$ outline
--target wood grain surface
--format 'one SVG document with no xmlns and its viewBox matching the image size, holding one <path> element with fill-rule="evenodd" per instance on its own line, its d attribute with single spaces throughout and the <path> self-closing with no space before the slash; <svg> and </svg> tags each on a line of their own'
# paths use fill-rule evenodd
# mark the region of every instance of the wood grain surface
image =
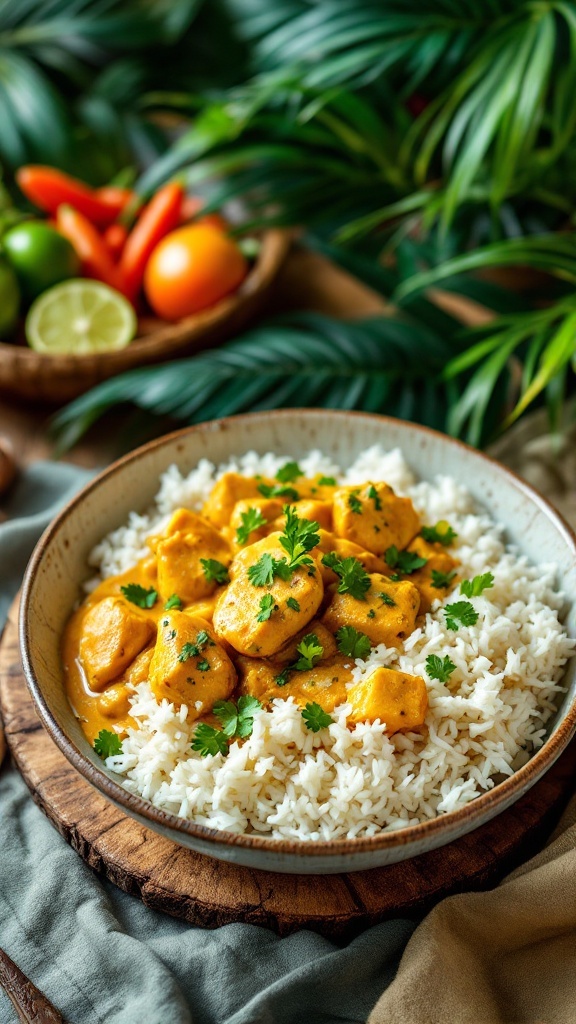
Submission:
<svg viewBox="0 0 576 1024">
<path fill-rule="evenodd" d="M 24 1024 L 65 1024 L 64 1018 L 48 999 L 44 995 L 23 973 L 5 952 L 0 949 L 0 984 L 4 989 L 15 1009 L 19 1019 Z"/>
<path fill-rule="evenodd" d="M 397 916 L 418 917 L 449 893 L 493 886 L 511 869 L 542 846 L 566 802 L 576 767 L 576 744 L 572 744 L 546 776 L 509 810 L 469 835 L 441 849 L 396 865 L 346 875 L 292 876 L 237 867 L 193 853 L 154 833 L 119 811 L 77 774 L 41 726 L 22 674 L 16 628 L 17 609 L 13 606 L 0 646 L 0 706 L 9 747 L 35 801 L 58 830 L 89 865 L 128 893 L 138 896 L 148 906 L 210 929 L 236 920 L 267 926 L 284 936 L 304 926 L 333 939 L 346 940 L 369 925 Z"/>
</svg>

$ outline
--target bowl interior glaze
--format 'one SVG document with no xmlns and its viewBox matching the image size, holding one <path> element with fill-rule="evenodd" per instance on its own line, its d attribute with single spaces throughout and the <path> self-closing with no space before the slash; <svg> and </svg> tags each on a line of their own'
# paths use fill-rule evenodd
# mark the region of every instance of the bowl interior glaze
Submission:
<svg viewBox="0 0 576 1024">
<path fill-rule="evenodd" d="M 91 549 L 106 533 L 124 523 L 131 509 L 144 513 L 157 492 L 159 475 L 174 462 L 186 473 L 204 457 L 217 464 L 249 450 L 298 457 L 318 447 L 345 467 L 374 443 L 389 448 L 399 447 L 416 475 L 426 480 L 447 473 L 466 485 L 477 501 L 505 528 L 506 538 L 535 563 L 556 563 L 559 583 L 566 596 L 568 634 L 576 638 L 576 540 L 571 530 L 545 500 L 505 468 L 477 452 L 434 431 L 380 416 L 319 410 L 288 410 L 271 413 L 260 413 L 211 422 L 156 440 L 118 461 L 93 481 L 63 510 L 39 542 L 25 575 L 21 607 L 21 642 L 24 670 L 41 719 L 60 748 L 85 778 L 131 815 L 180 843 L 207 854 L 255 867 L 298 873 L 361 870 L 413 856 L 455 839 L 498 813 L 521 796 L 559 756 L 576 729 L 576 669 L 573 658 L 565 674 L 566 692 L 553 719 L 548 724 L 548 741 L 521 770 L 462 809 L 417 826 L 368 838 L 315 843 L 266 839 L 217 831 L 179 819 L 128 793 L 107 770 L 87 742 L 65 696 L 60 658 L 62 630 L 80 593 L 80 583 L 91 575 L 86 559 Z"/>
</svg>

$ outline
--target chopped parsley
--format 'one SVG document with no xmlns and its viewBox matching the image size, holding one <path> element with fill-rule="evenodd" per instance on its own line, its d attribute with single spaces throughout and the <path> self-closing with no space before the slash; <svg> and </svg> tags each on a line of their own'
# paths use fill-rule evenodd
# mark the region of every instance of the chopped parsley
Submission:
<svg viewBox="0 0 576 1024">
<path fill-rule="evenodd" d="M 282 485 L 269 485 L 262 483 L 258 485 L 258 492 L 267 498 L 283 497 L 291 501 L 296 501 L 300 498 L 298 492 L 293 488 Z"/>
<path fill-rule="evenodd" d="M 461 626 L 472 626 L 478 621 L 478 613 L 470 602 L 466 601 L 459 601 L 454 603 L 446 605 L 444 609 L 446 617 L 446 624 L 448 629 L 456 631 Z"/>
<path fill-rule="evenodd" d="M 323 655 L 324 648 L 320 643 L 316 634 L 312 633 L 306 635 L 298 645 L 296 649 L 300 657 L 294 664 L 293 668 L 299 671 L 311 670 Z"/>
<path fill-rule="evenodd" d="M 205 578 L 209 582 L 213 581 L 222 584 L 229 583 L 229 578 L 227 567 L 217 560 L 213 559 L 205 559 L 201 558 L 200 560 Z"/>
<path fill-rule="evenodd" d="M 460 587 L 461 592 L 468 598 L 479 596 L 483 593 L 483 591 L 492 587 L 494 583 L 494 576 L 490 571 L 481 575 L 477 575 L 471 580 L 465 580 L 461 582 Z"/>
<path fill-rule="evenodd" d="M 385 551 L 385 558 L 386 562 L 390 568 L 397 569 L 403 574 L 410 574 L 427 564 L 427 559 L 421 557 L 414 552 L 404 551 L 400 551 L 394 544 Z"/>
<path fill-rule="evenodd" d="M 353 658 L 365 660 L 369 655 L 371 648 L 371 641 L 367 635 L 351 626 L 344 626 L 337 629 L 336 636 L 338 650 L 342 653 Z"/>
<path fill-rule="evenodd" d="M 367 614 L 367 618 L 372 619 L 374 619 L 376 615 L 375 611 L 372 607 Z"/>
<path fill-rule="evenodd" d="M 445 589 L 449 587 L 452 581 L 457 574 L 455 570 L 446 573 L 433 569 L 431 571 L 431 582 L 433 587 L 439 589 Z"/>
<path fill-rule="evenodd" d="M 280 687 L 284 686 L 288 683 L 290 674 L 292 670 L 290 666 L 285 667 L 275 678 L 276 685 Z"/>
<path fill-rule="evenodd" d="M 158 592 L 152 587 L 146 589 L 138 584 L 130 583 L 121 587 L 121 592 L 128 601 L 143 609 L 149 609 L 153 607 L 158 598 Z"/>
<path fill-rule="evenodd" d="M 298 601 L 293 597 L 289 597 L 286 602 L 287 607 L 299 613 L 300 609 L 300 605 Z"/>
<path fill-rule="evenodd" d="M 323 486 L 337 486 L 337 482 L 335 478 L 330 476 L 321 476 L 318 480 L 318 485 Z"/>
<path fill-rule="evenodd" d="M 396 602 L 388 593 L 384 592 L 380 592 L 376 595 L 382 600 L 383 605 L 390 606 L 396 606 Z"/>
<path fill-rule="evenodd" d="M 286 517 L 286 525 L 283 533 L 279 538 L 279 542 L 290 558 L 275 559 L 270 553 L 264 553 L 256 563 L 248 568 L 248 577 L 253 585 L 259 587 L 271 585 L 275 576 L 280 576 L 284 581 L 288 581 L 295 570 L 301 566 L 307 566 L 312 575 L 314 571 L 314 563 L 308 552 L 319 544 L 319 524 L 314 521 L 298 518 L 295 507 L 285 506 L 283 511 Z"/>
<path fill-rule="evenodd" d="M 444 683 L 448 682 L 451 674 L 455 671 L 456 667 L 448 656 L 441 658 L 436 655 L 429 655 L 426 659 L 426 670 L 430 679 L 434 679 Z"/>
<path fill-rule="evenodd" d="M 371 585 L 370 577 L 362 563 L 352 556 L 341 560 L 335 552 L 330 552 L 322 557 L 322 564 L 333 570 L 340 578 L 340 583 L 338 587 L 338 593 L 348 593 L 358 600 L 366 600 L 365 596 Z"/>
<path fill-rule="evenodd" d="M 275 602 L 274 597 L 270 594 L 266 594 L 260 599 L 259 612 L 256 618 L 258 622 L 264 622 L 269 620 L 274 610 L 278 610 L 278 606 Z"/>
<path fill-rule="evenodd" d="M 268 524 L 260 509 L 252 507 L 245 512 L 241 513 L 241 526 L 236 529 L 236 542 L 240 545 L 244 545 L 253 531 Z"/>
<path fill-rule="evenodd" d="M 375 509 L 376 511 L 380 511 L 382 507 L 381 500 L 374 486 L 372 484 L 368 487 L 367 494 L 368 497 L 373 500 Z"/>
<path fill-rule="evenodd" d="M 170 610 L 175 609 L 180 610 L 183 605 L 182 599 L 176 594 L 172 594 L 164 605 L 164 610 Z"/>
<path fill-rule="evenodd" d="M 304 721 L 308 729 L 315 733 L 331 724 L 333 721 L 332 717 L 324 711 L 322 707 L 317 702 L 308 702 L 301 713 Z"/>
<path fill-rule="evenodd" d="M 193 751 L 198 751 L 203 758 L 209 755 L 215 756 L 219 753 L 226 755 L 228 751 L 228 739 L 225 733 L 221 730 L 208 725 L 204 723 L 200 723 L 196 728 L 191 746 Z"/>
<path fill-rule="evenodd" d="M 120 739 L 116 733 L 103 729 L 99 733 L 94 742 L 93 746 L 95 751 L 101 758 L 106 759 L 107 757 L 117 755 L 122 753 L 122 745 Z"/>
<path fill-rule="evenodd" d="M 250 695 L 243 695 L 238 699 L 237 706 L 231 701 L 219 701 L 214 704 L 213 712 L 220 722 L 224 735 L 230 739 L 247 737 L 252 734 L 255 713 L 262 708 L 261 702 L 256 698 Z"/>
<path fill-rule="evenodd" d="M 302 470 L 296 461 L 290 461 L 280 468 L 276 474 L 276 478 L 280 483 L 284 484 L 292 482 L 300 477 L 304 475 Z"/>
<path fill-rule="evenodd" d="M 351 493 L 348 497 L 348 504 L 352 512 L 356 514 L 362 514 L 362 505 L 356 493 Z"/>
<path fill-rule="evenodd" d="M 197 667 L 200 671 L 205 672 L 210 670 L 210 665 L 209 663 L 205 658 L 197 663 Z"/>
<path fill-rule="evenodd" d="M 258 587 L 268 586 L 272 584 L 275 576 L 279 576 L 284 580 L 289 580 L 291 575 L 291 571 L 285 558 L 279 560 L 274 558 L 270 553 L 265 552 L 255 564 L 249 567 L 248 572 L 249 579 L 253 586 Z"/>
<path fill-rule="evenodd" d="M 424 526 L 421 529 L 421 535 L 426 542 L 433 543 L 439 543 L 445 546 L 451 545 L 458 535 L 446 521 L 440 520 L 434 527 Z"/>
<path fill-rule="evenodd" d="M 178 659 L 182 663 L 184 663 L 193 657 L 198 657 L 201 653 L 204 647 L 209 646 L 215 646 L 214 642 L 210 637 L 206 630 L 202 630 L 198 632 L 195 644 L 187 641 L 184 645 Z"/>
</svg>

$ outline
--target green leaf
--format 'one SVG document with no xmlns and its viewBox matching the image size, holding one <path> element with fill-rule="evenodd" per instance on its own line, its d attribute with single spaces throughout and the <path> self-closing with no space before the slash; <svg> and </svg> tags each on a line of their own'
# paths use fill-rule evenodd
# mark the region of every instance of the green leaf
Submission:
<svg viewBox="0 0 576 1024">
<path fill-rule="evenodd" d="M 333 720 L 331 716 L 323 710 L 321 706 L 315 702 L 308 702 L 305 706 L 301 713 L 304 721 L 308 729 L 313 732 L 317 732 L 331 724 Z"/>
<path fill-rule="evenodd" d="M 320 643 L 316 634 L 312 633 L 306 635 L 298 645 L 296 649 L 300 657 L 292 667 L 299 671 L 311 670 L 314 666 L 322 657 L 324 649 Z"/>
<path fill-rule="evenodd" d="M 494 576 L 490 571 L 480 575 L 476 575 L 472 580 L 463 580 L 460 585 L 461 592 L 468 598 L 479 596 L 487 589 L 491 588 L 494 583 Z"/>
<path fill-rule="evenodd" d="M 460 626 L 472 626 L 477 622 L 479 615 L 469 601 L 460 601 L 446 605 L 444 609 L 447 628 L 453 631 L 458 630 Z"/>
<path fill-rule="evenodd" d="M 349 557 L 342 559 L 334 552 L 329 552 L 323 556 L 322 563 L 327 567 L 333 570 L 341 579 L 337 589 L 338 593 L 348 593 L 357 600 L 366 600 L 366 594 L 371 585 L 370 577 L 362 563 L 353 557 Z"/>
<path fill-rule="evenodd" d="M 201 558 L 200 561 L 205 578 L 209 582 L 216 582 L 219 584 L 225 584 L 229 582 L 229 576 L 227 567 L 217 560 L 213 559 L 207 559 Z"/>
<path fill-rule="evenodd" d="M 273 612 L 278 609 L 278 605 L 276 603 L 274 598 L 270 593 L 261 597 L 259 606 L 260 610 L 256 620 L 259 622 L 264 622 L 269 620 Z"/>
<path fill-rule="evenodd" d="M 245 512 L 241 512 L 241 525 L 236 532 L 236 542 L 240 545 L 245 545 L 251 533 L 263 526 L 267 525 L 267 521 L 259 508 L 250 508 Z"/>
<path fill-rule="evenodd" d="M 104 760 L 109 757 L 118 755 L 123 752 L 121 742 L 117 733 L 102 729 L 99 733 L 94 742 L 94 750 Z"/>
<path fill-rule="evenodd" d="M 180 610 L 183 606 L 182 600 L 177 594 L 173 594 L 167 601 L 164 606 L 164 610 L 168 611 L 174 609 Z"/>
<path fill-rule="evenodd" d="M 431 571 L 431 582 L 433 587 L 437 589 L 447 589 L 450 585 L 457 574 L 456 570 L 448 572 L 443 572 L 433 569 Z"/>
<path fill-rule="evenodd" d="M 336 637 L 338 649 L 342 654 L 358 659 L 366 659 L 370 652 L 372 645 L 368 636 L 362 632 L 350 626 L 343 626 L 338 629 L 336 633 Z"/>
<path fill-rule="evenodd" d="M 362 505 L 357 495 L 358 494 L 351 493 L 348 497 L 348 505 L 352 512 L 356 514 L 362 514 L 363 510 Z"/>
<path fill-rule="evenodd" d="M 319 524 L 315 521 L 299 518 L 295 507 L 285 506 L 284 511 L 286 521 L 284 531 L 278 539 L 280 544 L 288 554 L 289 560 L 288 566 L 292 571 L 300 566 L 305 565 L 313 568 L 314 564 L 308 553 L 319 544 L 320 538 L 318 533 Z"/>
<path fill-rule="evenodd" d="M 424 540 L 429 543 L 439 543 L 445 546 L 450 546 L 458 535 L 446 521 L 438 521 L 434 527 L 426 526 L 422 527 L 420 533 Z"/>
<path fill-rule="evenodd" d="M 451 675 L 457 668 L 448 656 L 440 657 L 436 655 L 429 655 L 426 659 L 426 668 L 429 678 L 444 683 L 448 682 Z"/>
<path fill-rule="evenodd" d="M 280 481 L 283 484 L 289 483 L 303 476 L 303 472 L 297 462 L 291 461 L 281 467 L 276 474 L 276 479 Z"/>
<path fill-rule="evenodd" d="M 279 576 L 284 580 L 290 580 L 292 572 L 285 558 L 278 560 L 274 558 L 266 551 L 258 560 L 255 564 L 249 567 L 248 572 L 249 579 L 253 586 L 258 587 L 268 586 L 272 584 L 275 576 Z"/>
<path fill-rule="evenodd" d="M 298 601 L 293 597 L 289 597 L 286 602 L 287 606 L 294 611 L 299 612 L 300 610 L 300 605 Z"/>
<path fill-rule="evenodd" d="M 149 609 L 153 607 L 158 599 L 158 592 L 152 587 L 146 589 L 139 584 L 130 583 L 120 587 L 121 591 L 125 598 L 132 603 L 143 609 Z"/>
<path fill-rule="evenodd" d="M 217 701 L 212 709 L 214 714 L 221 723 L 222 731 L 229 739 L 237 738 L 245 738 L 252 734 L 254 717 L 257 711 L 262 709 L 262 704 L 258 699 L 250 695 L 243 695 L 238 700 L 237 705 L 230 701 Z"/>
<path fill-rule="evenodd" d="M 228 739 L 224 731 L 215 728 L 204 723 L 200 723 L 196 728 L 193 739 L 191 744 L 192 750 L 199 752 L 202 757 L 211 756 L 215 756 L 220 753 L 226 756 L 228 752 Z"/>
<path fill-rule="evenodd" d="M 293 488 L 283 485 L 268 485 L 261 482 L 258 486 L 258 491 L 266 498 L 284 497 L 293 501 L 297 501 L 299 497 L 298 492 Z"/>
<path fill-rule="evenodd" d="M 390 568 L 397 569 L 399 573 L 406 574 L 411 574 L 427 564 L 427 559 L 417 555 L 416 553 L 407 551 L 399 551 L 395 545 L 391 545 L 385 552 L 385 561 Z"/>
</svg>

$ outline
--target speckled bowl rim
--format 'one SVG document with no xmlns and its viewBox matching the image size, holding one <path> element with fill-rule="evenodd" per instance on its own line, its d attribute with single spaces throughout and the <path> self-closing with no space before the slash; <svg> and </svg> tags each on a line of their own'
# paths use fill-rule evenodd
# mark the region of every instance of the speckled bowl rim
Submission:
<svg viewBox="0 0 576 1024">
<path fill-rule="evenodd" d="M 467 452 L 475 459 L 482 459 L 505 477 L 531 501 L 538 511 L 552 521 L 576 559 L 576 535 L 562 516 L 548 501 L 516 474 L 492 458 L 464 443 L 432 429 L 378 414 L 322 409 L 288 409 L 238 415 L 210 421 L 169 433 L 144 445 L 114 462 L 85 486 L 61 511 L 39 540 L 28 565 L 22 587 L 19 628 L 21 654 L 27 683 L 43 725 L 64 755 L 83 777 L 104 795 L 131 814 L 162 828 L 221 846 L 242 848 L 307 857 L 332 856 L 395 849 L 408 844 L 421 843 L 446 832 L 453 836 L 455 827 L 465 824 L 469 832 L 487 816 L 495 815 L 497 805 L 508 806 L 549 769 L 567 746 L 576 730 L 576 696 L 562 712 L 563 716 L 554 732 L 528 762 L 509 777 L 461 808 L 415 825 L 367 837 L 327 840 L 298 840 L 276 839 L 250 834 L 238 834 L 201 825 L 157 808 L 150 802 L 129 792 L 93 764 L 66 734 L 53 717 L 42 692 L 42 684 L 33 671 L 29 639 L 29 617 L 30 595 L 45 552 L 63 524 L 90 493 L 105 480 L 122 472 L 126 465 L 142 459 L 152 450 L 195 433 L 210 433 L 247 420 L 293 418 L 295 414 L 310 418 L 363 419 L 416 432 Z"/>
</svg>

